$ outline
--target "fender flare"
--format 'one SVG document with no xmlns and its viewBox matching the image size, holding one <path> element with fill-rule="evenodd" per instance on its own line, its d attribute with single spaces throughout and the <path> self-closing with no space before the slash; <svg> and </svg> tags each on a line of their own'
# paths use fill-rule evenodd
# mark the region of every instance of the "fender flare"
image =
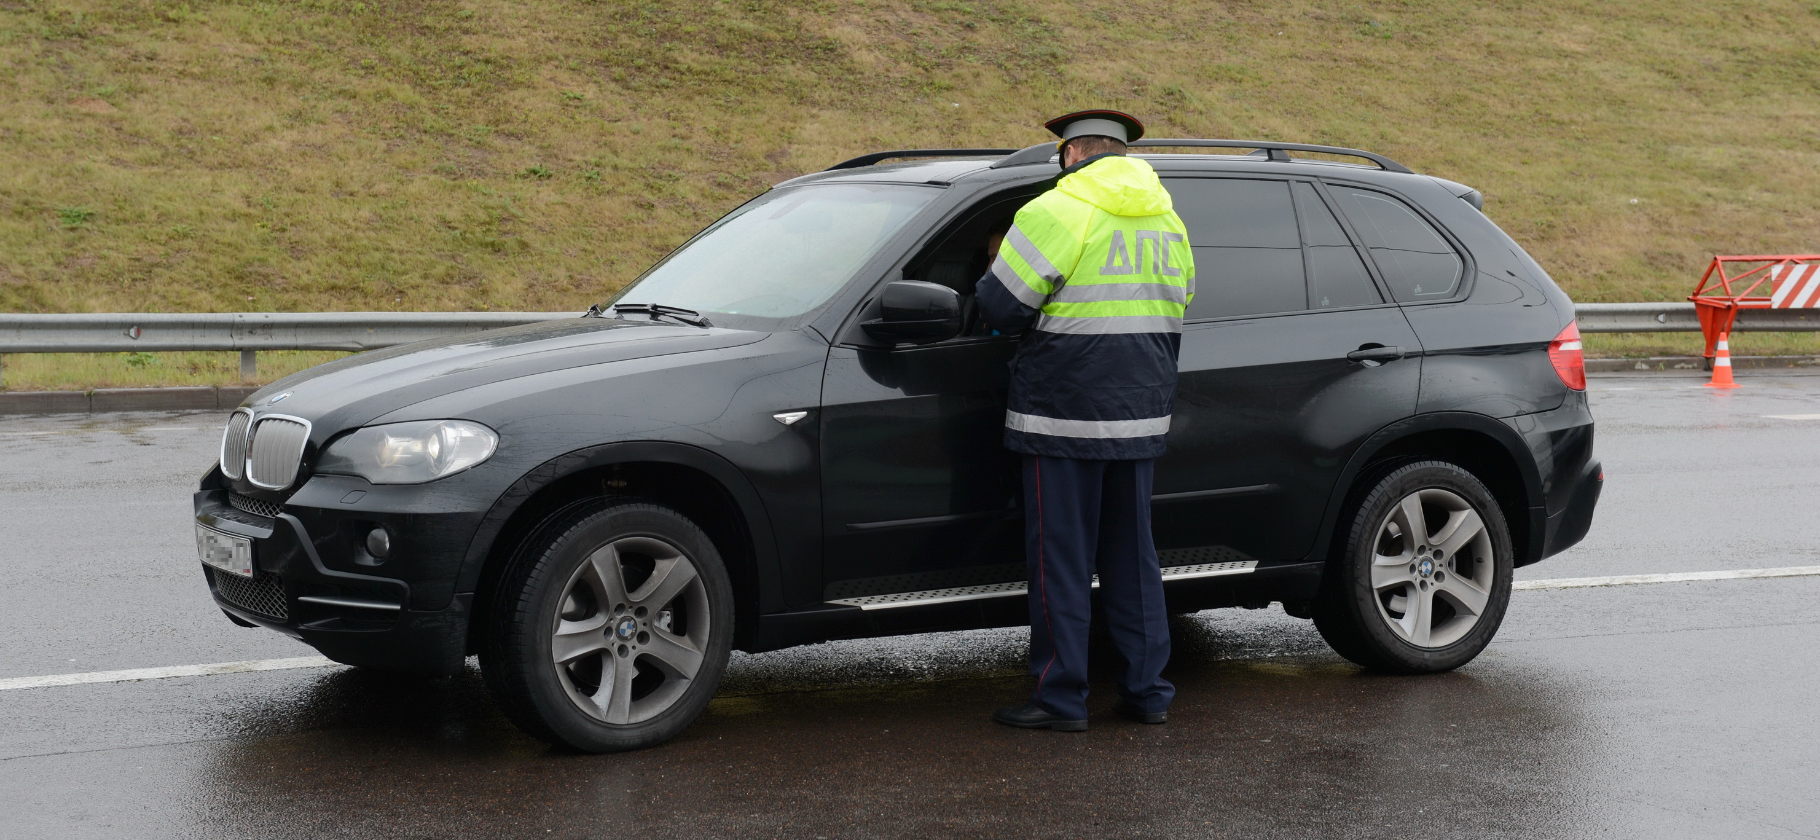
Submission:
<svg viewBox="0 0 1820 840">
<path fill-rule="evenodd" d="M 761 611 L 781 609 L 783 592 L 773 529 L 760 494 L 737 467 L 718 455 L 692 445 L 657 441 L 632 441 L 591 446 L 554 457 L 527 472 L 500 495 L 482 519 L 464 557 L 456 584 L 455 592 L 474 592 L 494 545 L 505 526 L 529 499 L 551 484 L 576 473 L 618 463 L 646 462 L 665 463 L 692 468 L 709 476 L 727 490 L 740 511 L 752 543 L 754 574 Z"/>
<path fill-rule="evenodd" d="M 1471 412 L 1443 411 L 1419 414 L 1390 423 L 1371 435 L 1354 452 L 1330 493 L 1311 560 L 1325 560 L 1346 499 L 1361 473 L 1389 446 L 1413 435 L 1438 431 L 1462 431 L 1483 434 L 1501 445 L 1514 462 L 1523 483 L 1524 506 L 1529 511 L 1527 556 L 1516 558 L 1519 567 L 1537 559 L 1545 537 L 1546 515 L 1540 502 L 1543 498 L 1541 475 L 1530 451 L 1520 435 L 1507 424 L 1492 416 Z"/>
</svg>

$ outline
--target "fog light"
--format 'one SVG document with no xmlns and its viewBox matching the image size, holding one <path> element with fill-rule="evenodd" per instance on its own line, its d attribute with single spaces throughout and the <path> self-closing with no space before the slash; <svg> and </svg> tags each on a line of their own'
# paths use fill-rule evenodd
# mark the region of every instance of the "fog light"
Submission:
<svg viewBox="0 0 1820 840">
<path fill-rule="evenodd" d="M 388 557 L 391 549 L 389 535 L 384 528 L 376 528 L 367 535 L 365 542 L 368 552 L 376 558 L 383 558 Z"/>
</svg>

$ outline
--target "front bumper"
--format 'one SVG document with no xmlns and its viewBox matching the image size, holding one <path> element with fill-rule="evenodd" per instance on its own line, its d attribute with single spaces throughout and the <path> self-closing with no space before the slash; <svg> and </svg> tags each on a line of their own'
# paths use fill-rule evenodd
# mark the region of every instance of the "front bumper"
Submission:
<svg viewBox="0 0 1820 840">
<path fill-rule="evenodd" d="M 463 667 L 473 595 L 453 592 L 453 582 L 478 515 L 388 512 L 383 491 L 378 505 L 338 504 L 354 493 L 338 485 L 359 480 L 323 476 L 314 479 L 270 516 L 237 508 L 230 503 L 230 490 L 209 482 L 193 496 L 197 524 L 253 540 L 255 577 L 249 580 L 200 564 L 216 604 L 233 618 L 301 639 L 334 661 L 385 670 L 451 675 Z M 394 535 L 395 556 L 382 560 L 367 555 L 360 541 L 373 527 L 384 527 Z M 328 498 L 338 509 L 306 504 Z"/>
</svg>

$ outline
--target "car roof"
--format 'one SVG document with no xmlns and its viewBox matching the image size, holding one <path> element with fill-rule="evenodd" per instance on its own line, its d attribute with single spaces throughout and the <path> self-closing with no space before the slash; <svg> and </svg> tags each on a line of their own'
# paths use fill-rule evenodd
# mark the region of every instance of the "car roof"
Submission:
<svg viewBox="0 0 1820 840">
<path fill-rule="evenodd" d="M 1134 145 L 1132 155 L 1148 161 L 1161 172 L 1186 173 L 1196 171 L 1285 175 L 1337 175 L 1388 184 L 1409 178 L 1424 178 L 1398 163 L 1370 152 L 1336 147 L 1254 141 L 1146 140 Z M 1054 174 L 1057 164 L 1054 144 L 1046 142 L 1009 154 L 963 150 L 914 150 L 876 153 L 851 160 L 824 171 L 780 182 L 779 187 L 828 182 L 912 183 L 946 187 L 962 181 L 983 186 L 1030 178 L 1034 174 Z M 1150 152 L 1144 147 L 1183 147 L 1256 149 L 1247 154 Z M 1371 163 L 1357 163 L 1306 157 L 1290 157 L 1289 151 L 1353 156 Z"/>
<path fill-rule="evenodd" d="M 980 156 L 967 158 L 937 158 L 877 164 L 844 169 L 833 169 L 801 176 L 779 183 L 778 187 L 824 182 L 859 182 L 949 185 L 960 178 L 978 171 L 986 170 L 1003 156 Z"/>
<path fill-rule="evenodd" d="M 1181 172 L 1208 171 L 1307 176 L 1336 175 L 1347 177 L 1374 179 L 1387 178 L 1391 180 L 1422 176 L 1385 170 L 1376 166 L 1314 159 L 1298 159 L 1287 161 L 1277 161 L 1248 155 L 1172 154 L 1141 154 L 1136 156 L 1148 161 L 1160 172 Z"/>
<path fill-rule="evenodd" d="M 943 188 L 959 184 L 971 187 L 988 188 L 1009 182 L 1030 180 L 1032 176 L 1052 177 L 1060 172 L 1054 163 L 991 168 L 991 159 L 961 161 L 948 160 L 874 165 L 807 174 L 778 184 L 777 188 L 830 183 L 881 183 L 925 185 Z M 1328 161 L 1302 160 L 1284 162 L 1234 155 L 1171 154 L 1146 154 L 1133 156 L 1149 161 L 1161 175 L 1181 175 L 1195 173 L 1251 174 L 1255 175 L 1340 177 L 1391 186 L 1404 180 L 1426 176 L 1385 171 L 1373 166 Z"/>
</svg>

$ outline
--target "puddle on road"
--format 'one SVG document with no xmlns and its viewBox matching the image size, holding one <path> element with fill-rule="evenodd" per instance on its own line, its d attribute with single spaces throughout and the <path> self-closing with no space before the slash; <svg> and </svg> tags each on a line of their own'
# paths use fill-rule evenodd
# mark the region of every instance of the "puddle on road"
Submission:
<svg viewBox="0 0 1820 840">
<path fill-rule="evenodd" d="M 1365 673 L 1330 653 L 1310 624 L 1273 610 L 1208 612 L 1172 621 L 1176 652 L 1168 674 L 1180 691 L 1169 726 L 1142 727 L 1110 716 L 1112 655 L 1102 639 L 1096 649 L 1092 730 L 1082 735 L 1008 730 L 988 722 L 989 710 L 1024 698 L 1024 630 L 1011 629 L 834 643 L 739 658 L 724 692 L 689 730 L 669 745 L 633 754 L 588 757 L 556 751 L 518 732 L 493 706 L 476 671 L 437 681 L 347 670 L 175 681 L 149 695 L 144 686 L 85 687 L 85 708 L 137 708 L 130 721 L 187 707 L 190 735 L 171 745 L 0 763 L 33 774 L 39 813 L 117 814 L 120 836 L 479 836 L 550 830 L 550 836 L 1043 836 L 1122 835 L 1571 837 L 1627 826 L 1610 800 L 1638 776 L 1612 773 L 1612 755 L 1633 745 L 1640 722 L 1622 723 L 1635 705 L 1656 695 L 1611 679 L 1625 641 L 1505 647 L 1456 673 L 1398 678 Z M 46 696 L 40 719 L 9 718 L 31 726 L 69 715 Z M 2 771 L 0 802 L 20 801 Z M 74 718 L 71 733 L 93 729 Z"/>
<path fill-rule="evenodd" d="M 1570 836 L 1584 829 L 1589 797 L 1579 775 L 1591 733 L 1545 675 L 1510 672 L 1403 678 L 1368 675 L 1330 656 L 1306 653 L 1301 639 L 1281 639 L 1269 659 L 1228 657 L 1257 643 L 1251 628 L 1193 619 L 1176 632 L 1187 654 L 1170 668 L 1181 691 L 1168 727 L 1138 727 L 1103 713 L 1112 696 L 1103 674 L 1096 681 L 1092 731 L 1079 735 L 1008 730 L 987 721 L 992 707 L 1018 702 L 1026 688 L 1019 643 L 987 638 L 987 655 L 936 680 L 868 664 L 861 644 L 821 652 L 835 664 L 787 679 L 799 691 L 722 695 L 685 735 L 661 748 L 615 756 L 576 756 L 549 749 L 513 731 L 488 705 L 476 675 L 416 683 L 344 672 L 325 676 L 296 697 L 222 717 L 279 719 L 273 730 L 325 730 L 223 742 L 158 783 L 182 790 L 158 817 L 201 836 L 294 836 L 445 835 L 538 827 L 558 837 L 634 833 L 644 836 L 1188 836 L 1216 827 L 1235 836 Z M 822 680 L 837 672 L 872 682 L 833 684 Z"/>
</svg>

